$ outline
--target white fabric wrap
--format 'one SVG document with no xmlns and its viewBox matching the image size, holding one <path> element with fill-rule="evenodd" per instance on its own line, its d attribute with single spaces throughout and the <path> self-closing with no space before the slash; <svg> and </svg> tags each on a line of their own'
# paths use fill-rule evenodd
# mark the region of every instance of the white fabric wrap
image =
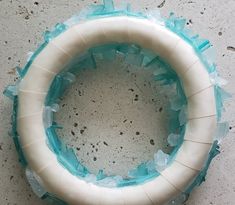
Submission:
<svg viewBox="0 0 235 205">
<path fill-rule="evenodd" d="M 208 73 L 191 46 L 175 34 L 162 25 L 157 24 L 146 19 L 139 19 L 131 17 L 108 17 L 87 21 L 76 25 L 66 31 L 51 41 L 45 48 L 36 58 L 32 64 L 26 75 L 20 84 L 18 114 L 18 124 L 17 128 L 25 156 L 31 168 L 40 178 L 47 191 L 54 194 L 71 205 L 149 205 L 151 204 L 162 205 L 187 188 L 204 164 L 213 141 L 213 136 L 216 125 L 216 108 L 215 104 L 214 91 L 210 81 Z M 46 142 L 47 139 L 43 125 L 43 110 L 45 98 L 49 88 L 55 75 L 63 69 L 64 65 L 70 61 L 72 57 L 83 53 L 89 48 L 94 46 L 111 42 L 130 43 L 137 44 L 156 53 L 170 63 L 182 80 L 186 96 L 188 97 L 188 116 L 189 120 L 186 126 L 185 139 L 182 146 L 176 155 L 175 161 L 156 178 L 151 181 L 136 186 L 117 188 L 110 188 L 100 187 L 84 181 L 73 175 L 59 164 L 55 155 L 49 148 Z"/>
</svg>

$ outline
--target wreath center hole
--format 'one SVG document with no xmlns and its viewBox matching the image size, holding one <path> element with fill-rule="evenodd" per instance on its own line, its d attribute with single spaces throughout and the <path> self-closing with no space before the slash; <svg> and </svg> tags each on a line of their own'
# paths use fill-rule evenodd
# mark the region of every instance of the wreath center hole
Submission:
<svg viewBox="0 0 235 205">
<path fill-rule="evenodd" d="M 167 98 L 162 90 L 162 86 L 158 85 L 152 78 L 153 70 L 145 70 L 136 66 L 127 64 L 123 59 L 118 58 L 113 61 L 106 61 L 102 60 L 97 62 L 97 69 L 86 69 L 81 71 L 77 77 L 75 83 L 67 90 L 60 103 L 60 111 L 54 115 L 57 122 L 63 125 L 64 129 L 56 131 L 67 145 L 74 148 L 76 154 L 81 163 L 87 167 L 93 173 L 97 173 L 102 168 L 107 175 L 116 175 L 127 176 L 128 171 L 134 168 L 143 162 L 150 160 L 159 149 L 169 153 L 170 149 L 167 144 L 167 105 Z"/>
</svg>

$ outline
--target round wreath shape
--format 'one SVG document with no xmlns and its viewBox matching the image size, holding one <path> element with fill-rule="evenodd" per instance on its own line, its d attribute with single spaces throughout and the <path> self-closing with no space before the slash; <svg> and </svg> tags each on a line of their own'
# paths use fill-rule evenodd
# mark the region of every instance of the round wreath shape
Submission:
<svg viewBox="0 0 235 205">
<path fill-rule="evenodd" d="M 14 100 L 13 124 L 12 135 L 22 163 L 26 168 L 26 175 L 35 193 L 40 197 L 56 204 L 87 205 L 95 204 L 106 205 L 148 205 L 176 204 L 185 201 L 194 187 L 201 184 L 205 177 L 209 165 L 213 157 L 218 153 L 218 142 L 220 138 L 217 134 L 219 129 L 220 135 L 224 135 L 228 124 L 219 122 L 224 99 L 229 95 L 220 89 L 221 81 L 215 70 L 215 64 L 209 61 L 204 53 L 210 46 L 209 41 L 200 39 L 197 35 L 191 35 L 188 30 L 184 29 L 185 19 L 176 18 L 172 13 L 168 19 L 131 12 L 129 6 L 124 10 L 115 10 L 111 1 L 106 1 L 104 5 L 100 5 L 85 15 L 73 18 L 62 24 L 57 24 L 53 32 L 45 32 L 45 41 L 29 59 L 24 69 L 18 69 L 21 79 L 16 86 L 9 86 L 4 93 Z M 85 67 L 95 62 L 94 53 L 111 54 L 110 50 L 127 55 L 132 56 L 135 62 L 140 60 L 146 67 L 157 62 L 172 68 L 166 75 L 157 75 L 156 80 L 164 81 L 163 85 L 177 82 L 178 90 L 182 98 L 181 106 L 187 107 L 187 120 L 180 125 L 180 134 L 174 149 L 170 156 L 159 153 L 155 156 L 160 156 L 160 161 L 167 161 L 163 166 L 161 163 L 153 164 L 154 171 L 149 171 L 149 164 L 138 168 L 146 170 L 147 174 L 135 179 L 124 180 L 105 176 L 102 171 L 91 181 L 92 175 L 76 158 L 74 152 L 60 141 L 55 132 L 57 124 L 52 120 L 51 113 L 57 109 L 55 102 L 68 85 L 73 80 L 77 71 L 71 69 L 71 64 L 77 63 L 78 67 Z M 140 54 L 140 47 L 149 51 Z M 115 183 L 110 186 L 110 180 Z"/>
</svg>

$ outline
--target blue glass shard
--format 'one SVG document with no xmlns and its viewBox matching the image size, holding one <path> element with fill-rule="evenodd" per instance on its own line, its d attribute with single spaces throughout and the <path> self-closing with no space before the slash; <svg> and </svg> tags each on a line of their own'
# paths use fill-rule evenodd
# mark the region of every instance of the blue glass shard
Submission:
<svg viewBox="0 0 235 205">
<path fill-rule="evenodd" d="M 67 26 L 63 23 L 60 23 L 56 24 L 52 31 L 45 31 L 44 36 L 43 34 L 45 42 L 49 42 L 56 37 L 62 33 L 67 29 Z"/>
<path fill-rule="evenodd" d="M 139 54 L 135 54 L 129 53 L 127 54 L 125 59 L 127 63 L 141 67 L 140 66 L 142 65 L 144 56 Z"/>
<path fill-rule="evenodd" d="M 187 109 L 185 105 L 184 106 L 183 105 L 181 109 L 178 117 L 180 125 L 181 126 L 185 124 L 186 124 L 187 120 L 187 112 L 186 114 L 187 110 Z"/>
<path fill-rule="evenodd" d="M 104 4 L 105 11 L 109 11 L 110 13 L 110 11 L 114 11 L 114 4 L 113 0 L 103 0 Z"/>
<path fill-rule="evenodd" d="M 210 40 L 205 39 L 201 39 L 200 40 L 199 35 L 197 35 L 191 38 L 192 39 L 192 43 L 196 50 L 200 51 L 200 53 L 204 52 L 205 50 L 211 47 L 211 45 L 209 41 Z"/>
<path fill-rule="evenodd" d="M 47 106 L 45 107 L 44 108 L 43 115 L 43 119 L 44 127 L 47 128 L 52 126 L 53 120 L 53 113 L 51 107 Z"/>
<path fill-rule="evenodd" d="M 16 68 L 17 75 L 19 76 L 20 80 L 23 76 L 22 67 L 21 69 L 18 65 Z"/>
<path fill-rule="evenodd" d="M 205 181 L 205 178 L 210 164 L 213 158 L 219 154 L 220 153 L 219 148 L 220 148 L 218 144 L 218 141 L 215 141 L 212 146 L 211 150 L 210 150 L 208 158 L 203 168 L 196 177 L 192 183 L 185 191 L 186 194 L 190 194 L 195 187 L 200 185 L 201 183 Z"/>
<path fill-rule="evenodd" d="M 184 28 L 186 23 L 186 19 L 180 18 L 176 18 L 174 21 L 174 28 L 178 31 L 182 31 Z"/>
<path fill-rule="evenodd" d="M 224 137 L 226 137 L 227 133 L 228 135 L 229 129 L 229 123 L 227 122 L 219 122 L 221 123 L 217 123 L 217 127 L 216 132 L 214 138 L 214 140 L 217 140 L 219 144 L 221 142 Z"/>
<path fill-rule="evenodd" d="M 135 169 L 131 170 L 128 172 L 128 176 L 134 178 L 142 176 L 144 176 L 148 175 L 148 170 L 146 164 L 147 163 L 143 163 L 141 164 Z"/>
<path fill-rule="evenodd" d="M 52 194 L 48 193 L 46 193 L 42 198 L 45 202 L 51 205 L 68 205 L 67 203 L 58 198 Z"/>
<path fill-rule="evenodd" d="M 68 146 L 62 146 L 62 148 L 57 156 L 58 160 L 66 169 L 70 171 L 73 175 L 78 176 L 78 169 L 80 164 L 79 161 L 78 161 L 73 149 L 71 148 L 66 147 Z"/>
<path fill-rule="evenodd" d="M 103 186 L 111 188 L 117 187 L 119 182 L 123 180 L 121 176 L 109 176 L 111 177 L 107 177 L 101 180 L 97 181 L 96 182 L 97 185 Z"/>
<path fill-rule="evenodd" d="M 170 133 L 172 134 L 168 135 L 167 142 L 168 140 L 169 145 L 173 147 L 178 145 L 181 141 L 181 136 L 178 134 Z"/>
<path fill-rule="evenodd" d="M 188 194 L 182 193 L 180 194 L 174 199 L 167 203 L 166 205 L 180 205 L 184 204 L 187 200 L 189 196 Z"/>
<path fill-rule="evenodd" d="M 106 176 L 103 170 L 99 170 L 98 174 L 97 175 L 96 180 L 101 180 L 105 178 Z"/>
<path fill-rule="evenodd" d="M 156 54 L 148 50 L 144 49 L 143 48 L 141 52 L 144 57 L 143 58 L 143 63 L 142 63 L 144 67 L 147 67 L 151 61 L 152 62 L 156 57 Z"/>
<path fill-rule="evenodd" d="M 160 172 L 164 170 L 167 166 L 170 158 L 168 154 L 164 153 L 162 150 L 158 150 L 158 152 L 154 154 L 154 158 L 156 169 L 156 170 Z"/>
<path fill-rule="evenodd" d="M 26 168 L 25 173 L 26 173 L 26 177 L 34 193 L 40 198 L 44 196 L 47 192 L 37 178 L 39 178 L 33 171 L 28 168 Z"/>
<path fill-rule="evenodd" d="M 224 111 L 224 101 L 232 97 L 231 96 L 231 95 L 225 91 L 220 87 L 218 86 L 214 86 L 215 94 L 216 101 L 217 115 L 218 120 L 220 120 L 221 119 L 222 111 Z"/>
<path fill-rule="evenodd" d="M 18 94 L 18 86 L 16 85 L 11 85 L 7 86 L 7 87 L 4 91 L 3 93 L 4 95 L 12 100 L 14 100 L 15 96 L 19 95 Z"/>
</svg>

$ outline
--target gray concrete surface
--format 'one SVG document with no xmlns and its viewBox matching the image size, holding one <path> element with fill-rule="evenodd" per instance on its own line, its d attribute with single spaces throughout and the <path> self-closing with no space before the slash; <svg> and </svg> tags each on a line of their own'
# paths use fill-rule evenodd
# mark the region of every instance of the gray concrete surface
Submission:
<svg viewBox="0 0 235 205">
<path fill-rule="evenodd" d="M 103 168 L 109 173 L 121 174 L 125 175 L 128 169 L 133 167 L 143 160 L 149 159 L 157 148 L 169 149 L 165 146 L 165 136 L 166 128 L 163 120 L 165 115 L 164 101 L 159 87 L 154 86 L 148 79 L 148 74 L 127 65 L 121 64 L 123 69 L 117 72 L 113 72 L 120 62 L 98 64 L 102 72 L 90 71 L 83 72 L 63 100 L 60 112 L 56 116 L 59 122 L 63 124 L 65 128 L 61 133 L 67 143 L 74 145 L 80 158 L 95 173 L 99 168 Z M 0 88 L 1 94 L 6 85 L 16 80 L 14 68 L 25 64 L 27 52 L 33 51 L 42 40 L 42 32 L 51 27 L 56 23 L 65 20 L 91 3 L 96 4 L 101 1 L 73 0 L 69 1 L 57 0 L 46 1 L 14 0 L 0 0 Z M 226 78 L 230 83 L 225 87 L 231 94 L 235 93 L 234 75 L 235 53 L 235 0 L 222 1 L 216 0 L 165 0 L 133 0 L 129 0 L 135 10 L 147 11 L 159 8 L 165 17 L 173 10 L 178 16 L 183 16 L 188 19 L 187 26 L 203 37 L 210 39 L 216 51 L 218 69 L 222 77 Z M 206 182 L 192 193 L 187 205 L 233 205 L 235 200 L 235 170 L 234 166 L 235 156 L 235 117 L 234 112 L 235 104 L 234 98 L 226 104 L 226 112 L 223 119 L 230 121 L 230 132 L 227 138 L 221 143 L 221 153 L 212 163 L 208 173 Z M 0 94 L 0 205 L 39 205 L 44 204 L 32 192 L 24 177 L 24 173 L 17 161 L 17 157 L 13 143 L 8 134 L 10 127 L 11 102 Z M 116 5 L 121 4 L 121 0 L 115 0 Z M 138 94 L 138 101 L 134 100 Z"/>
</svg>

